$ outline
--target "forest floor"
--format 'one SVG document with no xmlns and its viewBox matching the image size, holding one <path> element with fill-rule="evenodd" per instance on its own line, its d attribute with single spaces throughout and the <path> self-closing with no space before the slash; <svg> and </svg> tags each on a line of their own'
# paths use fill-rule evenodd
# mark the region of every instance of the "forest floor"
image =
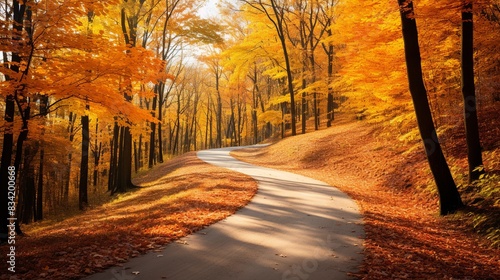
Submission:
<svg viewBox="0 0 500 280">
<path fill-rule="evenodd" d="M 500 279 L 500 250 L 491 247 L 488 241 L 463 224 L 464 213 L 444 217 L 438 216 L 439 210 L 437 196 L 425 192 L 419 185 L 427 183 L 430 177 L 424 152 L 419 149 L 409 152 L 394 138 L 380 137 L 381 128 L 363 121 L 356 121 L 351 118 L 345 117 L 334 122 L 334 127 L 293 137 L 289 137 L 263 149 L 251 149 L 234 151 L 232 155 L 241 160 L 255 164 L 284 170 L 308 176 L 325 182 L 339 188 L 357 201 L 364 217 L 366 236 L 365 245 L 365 261 L 356 277 L 362 279 Z"/>
<path fill-rule="evenodd" d="M 461 222 L 463 216 L 439 217 L 437 198 L 422 191 L 420 186 L 427 183 L 430 177 L 423 152 L 417 149 L 409 152 L 394 139 L 380 136 L 381 127 L 344 116 L 335 121 L 332 128 L 287 138 L 261 150 L 245 150 L 233 153 L 239 158 L 253 163 L 298 173 L 318 179 L 337 187 L 351 196 L 360 206 L 364 219 L 366 235 L 365 246 L 365 260 L 356 278 L 367 279 L 500 279 L 500 249 L 493 249 L 486 240 Z M 1 272 L 0 279 L 77 279 L 124 262 L 147 251 L 159 250 L 169 243 L 226 217 L 245 205 L 256 192 L 256 184 L 249 177 L 206 164 L 196 158 L 195 153 L 188 153 L 157 167 L 134 181 L 144 188 L 117 197 L 113 201 L 62 221 L 46 221 L 22 227 L 26 235 L 16 237 L 16 276 Z M 7 271 L 6 262 L 0 262 L 0 271 Z M 4 243 L 0 248 L 2 256 L 8 248 Z M 498 135 L 490 138 L 497 142 Z"/>
<path fill-rule="evenodd" d="M 78 279 L 112 266 L 119 265 L 128 259 L 152 250 L 160 250 L 167 244 L 225 218 L 247 204 L 254 195 L 258 187 L 250 177 L 208 164 L 198 159 L 195 153 L 191 152 L 161 165 L 134 181 L 142 187 L 131 193 L 118 196 L 112 201 L 62 221 L 49 221 L 23 226 L 25 236 L 16 236 L 16 273 L 7 272 L 7 265 L 5 261 L 0 262 L 0 279 L 44 279 L 59 280 Z M 2 257 L 7 255 L 7 244 L 1 244 L 0 249 Z"/>
</svg>

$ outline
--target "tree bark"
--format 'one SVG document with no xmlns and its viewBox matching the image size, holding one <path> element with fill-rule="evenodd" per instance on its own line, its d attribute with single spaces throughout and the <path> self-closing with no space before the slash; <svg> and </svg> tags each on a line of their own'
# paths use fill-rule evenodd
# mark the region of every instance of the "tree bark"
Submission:
<svg viewBox="0 0 500 280">
<path fill-rule="evenodd" d="M 216 82 L 217 102 L 216 123 L 217 136 L 216 141 L 217 148 L 221 148 L 222 146 L 222 99 L 219 86 L 220 78 L 218 71 L 216 74 Z"/>
<path fill-rule="evenodd" d="M 253 74 L 251 77 L 252 82 L 253 80 L 252 97 L 252 111 L 251 115 L 252 119 L 253 139 L 253 144 L 257 144 L 258 142 L 258 117 L 257 113 L 258 105 L 258 98 L 259 94 L 258 77 L 257 66 L 255 62 L 254 65 Z M 264 110 L 262 110 L 262 113 L 264 113 Z"/>
<path fill-rule="evenodd" d="M 28 144 L 25 149 L 23 160 L 23 165 L 22 176 L 19 176 L 19 194 L 16 212 L 18 214 L 18 218 L 22 223 L 27 224 L 32 223 L 37 214 L 35 209 L 36 201 L 36 192 L 35 185 L 33 159 L 37 151 Z"/>
<path fill-rule="evenodd" d="M 305 92 L 302 92 L 301 97 L 301 113 L 302 117 L 301 122 L 302 134 L 305 134 L 306 132 L 307 111 L 307 100 L 306 98 L 307 96 Z M 307 83 L 305 78 L 303 78 L 302 81 L 302 89 L 305 90 L 307 86 Z M 306 71 L 305 66 L 304 67 L 303 71 L 305 72 Z"/>
<path fill-rule="evenodd" d="M 150 135 L 149 158 L 148 163 L 148 168 L 151 168 L 150 169 L 154 166 L 156 162 L 155 151 L 156 147 L 155 143 L 156 127 L 156 123 L 152 122 L 151 122 L 150 126 L 151 130 Z M 157 101 L 160 87 L 158 84 L 156 87 L 155 85 L 155 96 L 153 97 L 152 104 L 152 114 L 154 118 L 155 116 L 156 108 L 158 100 Z M 160 152 L 161 154 L 161 149 Z"/>
<path fill-rule="evenodd" d="M 79 193 L 79 210 L 85 210 L 88 205 L 88 171 L 89 149 L 89 115 L 81 116 L 82 134 L 81 157 L 80 170 Z"/>
<path fill-rule="evenodd" d="M 476 101 L 474 78 L 474 60 L 473 37 L 473 5 L 471 0 L 462 0 L 463 4 L 462 9 L 462 49 L 461 58 L 462 80 L 462 91 L 464 103 L 464 112 L 466 136 L 469 171 L 469 183 L 480 178 L 478 177 L 483 173 L 483 169 L 480 168 L 483 164 L 478 123 Z"/>
<path fill-rule="evenodd" d="M 98 119 L 96 119 L 96 125 L 94 141 L 94 154 L 93 152 L 94 160 L 93 179 L 93 186 L 96 187 L 98 182 L 98 168 L 100 163 L 100 159 L 102 154 L 102 142 L 98 143 L 99 127 L 98 123 Z"/>
<path fill-rule="evenodd" d="M 113 132 L 113 139 L 110 144 L 111 148 L 111 155 L 109 171 L 108 186 L 108 191 L 114 194 L 116 185 L 118 172 L 118 151 L 120 146 L 119 145 L 119 134 L 120 128 L 116 122 L 115 121 Z"/>
<path fill-rule="evenodd" d="M 37 221 L 41 221 L 43 218 L 43 176 L 44 168 L 43 170 L 44 162 L 44 149 L 42 145 L 40 152 L 40 158 L 38 176 L 37 189 L 36 204 L 36 208 L 34 220 Z"/>
<path fill-rule="evenodd" d="M 429 165 L 438 189 L 440 205 L 440 214 L 445 215 L 456 212 L 459 208 L 463 207 L 462 201 L 441 148 L 437 135 L 428 101 L 427 92 L 423 82 L 420 51 L 419 47 L 417 26 L 414 16 L 413 1 L 398 0 L 402 24 L 402 30 L 404 42 L 406 63 L 409 83 L 409 87 L 414 106 L 419 130 L 425 149 Z"/>
<path fill-rule="evenodd" d="M 159 164 L 164 162 L 163 153 L 164 153 L 163 136 L 162 124 L 163 116 L 163 102 L 160 98 L 158 106 L 158 117 L 157 117 L 159 121 L 157 126 L 158 142 L 158 160 Z M 163 91 L 164 86 L 162 86 L 160 90 Z M 160 95 L 163 97 L 163 94 Z"/>
</svg>

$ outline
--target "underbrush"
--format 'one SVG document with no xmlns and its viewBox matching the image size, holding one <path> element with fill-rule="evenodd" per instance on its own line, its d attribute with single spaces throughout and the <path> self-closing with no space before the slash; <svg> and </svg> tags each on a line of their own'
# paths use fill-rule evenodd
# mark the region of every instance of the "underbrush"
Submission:
<svg viewBox="0 0 500 280">
<path fill-rule="evenodd" d="M 489 129 L 482 128 L 482 143 L 488 150 L 482 152 L 484 167 L 479 168 L 483 172 L 480 179 L 468 184 L 468 169 L 465 140 L 463 136 L 462 127 L 456 127 L 452 129 L 438 129 L 438 134 L 450 168 L 464 203 L 466 207 L 458 213 L 449 217 L 450 221 L 458 224 L 466 230 L 471 230 L 485 237 L 493 248 L 500 248 L 500 147 L 498 146 L 500 135 L 499 131 L 495 129 L 493 124 Z M 380 136 L 393 138 L 395 134 L 400 142 L 399 147 L 408 158 L 417 153 L 424 153 L 418 130 L 413 122 L 396 117 L 384 126 L 385 133 L 380 133 Z M 435 183 L 427 163 L 423 164 L 416 164 L 422 160 L 407 162 L 411 166 L 407 171 L 416 173 L 412 176 L 412 183 L 416 190 L 427 196 L 434 197 L 438 195 Z M 494 114 L 489 114 L 488 120 L 492 123 L 500 119 Z"/>
<path fill-rule="evenodd" d="M 479 179 L 469 184 L 461 184 L 459 186 L 466 208 L 454 218 L 460 222 L 472 228 L 478 233 L 485 236 L 491 243 L 494 248 L 500 248 L 500 161 L 499 157 L 500 153 L 500 149 L 483 153 L 485 165 L 490 168 L 479 167 L 478 169 L 483 172 Z"/>
<path fill-rule="evenodd" d="M 468 168 L 466 159 L 449 158 L 448 162 L 458 188 L 465 207 L 455 214 L 448 216 L 449 221 L 457 224 L 466 230 L 473 231 L 487 239 L 491 247 L 496 248 L 500 248 L 500 162 L 499 157 L 500 149 L 483 152 L 484 164 L 489 168 L 479 167 L 478 169 L 484 172 L 479 179 L 471 183 L 468 183 Z M 418 189 L 425 195 L 438 196 L 437 189 L 430 171 L 426 168 L 425 170 L 416 170 L 422 173 L 418 178 L 425 178 L 426 183 L 416 184 L 422 186 Z"/>
</svg>

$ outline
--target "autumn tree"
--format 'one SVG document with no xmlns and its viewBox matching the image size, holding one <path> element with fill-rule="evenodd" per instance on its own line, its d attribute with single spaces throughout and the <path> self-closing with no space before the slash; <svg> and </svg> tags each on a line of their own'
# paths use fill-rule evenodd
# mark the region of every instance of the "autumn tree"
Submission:
<svg viewBox="0 0 500 280">
<path fill-rule="evenodd" d="M 322 48 L 327 56 L 327 127 L 330 127 L 335 118 L 335 108 L 333 88 L 332 86 L 334 70 L 334 49 L 333 42 L 325 39 L 321 41 Z M 334 24 L 334 14 L 333 10 L 337 0 L 327 0 L 325 4 L 320 6 L 321 11 L 319 19 L 319 23 L 326 34 L 326 38 L 334 36 L 333 35 L 331 26 Z"/>
<path fill-rule="evenodd" d="M 214 80 L 214 84 L 215 90 L 216 95 L 214 104 L 216 117 L 216 137 L 215 144 L 217 148 L 223 147 L 223 142 L 222 144 L 223 136 L 222 120 L 223 108 L 223 103 L 221 90 L 221 81 L 223 77 L 223 69 L 220 62 L 220 54 L 221 50 L 220 47 L 212 47 L 209 55 L 200 56 L 200 60 L 204 62 L 208 67 Z"/>
<path fill-rule="evenodd" d="M 139 49 L 126 52 L 126 47 L 118 43 L 116 29 L 106 28 L 103 18 L 111 17 L 117 1 L 83 2 L 64 2 L 68 5 L 59 5 L 63 2 L 40 2 L 22 3 L 7 4 L 5 23 L 20 30 L 9 29 L 1 32 L 8 40 L 2 41 L 2 58 L 1 77 L 2 95 L 15 87 L 20 80 L 23 85 L 23 92 L 17 91 L 18 105 L 16 111 L 16 94 L 12 94 L 14 103 L 12 114 L 5 112 L 12 121 L 12 130 L 4 130 L 20 136 L 9 141 L 9 136 L 3 138 L 2 164 L 9 165 L 19 164 L 18 173 L 19 190 L 17 216 L 21 222 L 26 223 L 42 219 L 44 212 L 53 211 L 61 205 L 71 206 L 67 203 L 79 197 L 82 208 L 87 204 L 89 169 L 94 168 L 94 185 L 99 179 L 98 167 L 106 148 L 99 140 L 106 140 L 97 124 L 98 115 L 103 118 L 99 122 L 105 130 L 109 116 L 118 116 L 118 122 L 140 125 L 144 121 L 154 121 L 147 111 L 140 111 L 131 102 L 126 102 L 120 89 L 127 76 L 134 88 L 139 84 L 146 84 L 156 81 L 161 65 L 150 52 Z M 85 23 L 89 16 L 91 20 L 98 19 L 96 33 L 90 36 Z M 19 16 L 21 24 L 13 23 L 14 7 L 25 15 Z M 90 135 L 90 123 L 95 125 L 96 135 Z M 94 154 L 94 163 L 89 162 L 90 149 Z M 47 143 L 51 144 L 51 153 L 45 153 Z M 81 156 L 81 161 L 74 161 L 73 153 Z M 75 121 L 81 117 L 81 126 Z M 11 62 L 19 57 L 20 62 Z M 81 149 L 74 148 L 81 143 Z M 10 44 L 18 39 L 18 44 Z M 88 11 L 96 12 L 89 15 Z M 90 142 L 92 136 L 94 145 Z"/>
<path fill-rule="evenodd" d="M 301 101 L 302 105 L 301 111 L 302 115 L 302 133 L 306 133 L 306 121 L 311 114 L 314 118 L 314 126 L 315 130 L 319 130 L 319 122 L 318 105 L 319 101 L 318 94 L 319 89 L 317 83 L 318 75 L 317 70 L 318 66 L 316 50 L 319 45 L 328 25 L 320 25 L 320 18 L 323 14 L 322 9 L 323 1 L 309 1 L 297 0 L 293 2 L 292 9 L 289 13 L 289 26 L 294 26 L 298 38 L 294 39 L 290 31 L 287 35 L 293 39 L 289 39 L 300 47 L 302 70 L 300 83 L 302 95 Z M 309 103 L 308 97 L 312 92 L 312 114 L 308 113 Z"/>
<path fill-rule="evenodd" d="M 427 158 L 438 189 L 440 201 L 440 211 L 441 215 L 445 215 L 453 213 L 463 206 L 462 201 L 441 148 L 437 135 L 428 101 L 427 94 L 423 79 L 417 28 L 413 5 L 413 1 L 407 1 L 399 0 L 398 2 L 400 9 L 406 62 L 410 93 L 412 98 L 420 133 L 425 149 Z"/>
<path fill-rule="evenodd" d="M 161 30 L 157 34 L 157 54 L 161 60 L 165 62 L 165 67 L 164 71 L 168 73 L 172 72 L 174 56 L 179 52 L 178 48 L 179 40 L 176 40 L 181 36 L 174 31 L 179 23 L 179 18 L 186 16 L 185 13 L 191 8 L 190 4 L 180 0 L 173 0 L 171 1 L 165 1 L 162 16 L 158 17 L 158 23 L 164 17 Z M 161 80 L 155 86 L 155 95 L 152 100 L 152 114 L 158 118 L 159 123 L 151 122 L 150 142 L 149 159 L 148 163 L 149 169 L 153 166 L 157 157 L 159 163 L 163 163 L 163 153 L 164 155 L 162 123 L 163 112 L 167 99 L 178 76 L 174 75 L 170 84 L 165 80 Z M 143 39 L 143 47 L 147 47 L 147 40 Z M 156 138 L 158 141 L 158 145 L 155 145 Z M 153 32 L 155 28 L 151 28 Z M 156 115 L 156 109 L 158 112 Z"/>
<path fill-rule="evenodd" d="M 114 177 L 110 186 L 111 193 L 120 192 L 125 192 L 132 188 L 136 187 L 132 182 L 132 135 L 130 131 L 130 123 L 126 125 L 120 126 L 116 122 L 115 129 L 118 133 L 118 138 L 114 138 L 115 144 L 115 148 L 117 143 L 119 148 L 114 150 L 115 155 L 119 151 L 114 160 L 115 165 L 111 167 L 114 173 Z M 145 6 L 146 0 L 124 0 L 120 11 L 121 17 L 120 22 L 125 45 L 127 46 L 127 54 L 137 46 L 139 21 L 144 15 L 144 10 L 154 8 Z M 127 101 L 131 102 L 133 98 L 133 88 L 131 82 L 131 77 L 125 76 L 122 88 L 124 97 Z M 154 6 L 155 2 L 151 4 Z"/>
<path fill-rule="evenodd" d="M 294 79 L 287 45 L 286 14 L 288 11 L 287 1 L 269 0 L 271 1 L 243 1 L 250 7 L 256 11 L 265 14 L 276 32 L 276 34 L 281 44 L 287 77 L 288 94 L 290 95 L 290 104 L 291 122 L 292 136 L 296 135 L 296 120 L 295 97 L 295 92 L 293 83 Z"/>
<path fill-rule="evenodd" d="M 251 123 L 250 125 L 253 138 L 253 143 L 257 143 L 261 140 L 270 136 L 272 128 L 272 123 L 264 119 L 266 111 L 270 109 L 268 102 L 270 88 L 276 86 L 272 81 L 273 74 L 269 73 L 270 69 L 269 65 L 266 65 L 268 61 L 276 61 L 272 49 L 275 49 L 276 45 L 270 44 L 269 33 L 272 29 L 267 28 L 258 21 L 264 19 L 265 15 L 248 13 L 243 17 L 239 14 L 232 12 L 238 10 L 234 7 L 230 7 L 225 10 L 224 17 L 224 25 L 229 32 L 230 37 L 227 50 L 226 48 L 222 54 L 221 59 L 223 68 L 228 70 L 229 78 L 229 86 L 232 90 L 243 94 L 251 92 L 250 104 L 246 104 L 249 108 Z M 264 135 L 260 135 L 263 128 Z M 239 107 L 244 104 L 239 103 Z"/>
<path fill-rule="evenodd" d="M 22 72 L 21 65 L 21 49 L 11 49 L 11 60 L 9 64 L 4 50 L 2 60 L 3 58 L 4 67 L 8 69 L 8 74 L 4 74 L 6 81 L 11 81 L 18 84 L 9 89 L 10 91 L 5 98 L 5 103 L 6 107 L 4 116 L 5 124 L 3 142 L 2 154 L 0 170 L 0 178 L 9 178 L 9 169 L 12 165 L 12 156 L 14 141 L 14 127 L 15 105 L 18 100 L 20 92 L 23 89 L 21 83 L 24 76 L 19 74 Z M 10 25 L 8 34 L 3 34 L 13 42 L 17 43 L 17 46 L 21 45 L 23 38 L 22 34 L 24 25 L 23 23 L 28 3 L 24 3 L 14 0 L 9 8 L 6 4 L 5 23 Z M 3 179 L 1 183 L 0 207 L 3 207 L 0 211 L 0 237 L 3 241 L 8 235 L 7 222 L 7 218 L 11 216 L 7 206 L 9 200 L 8 191 L 8 181 Z M 14 164 L 15 171 L 19 172 L 19 164 L 17 168 Z"/>
<path fill-rule="evenodd" d="M 81 155 L 80 173 L 79 192 L 79 209 L 83 210 L 87 207 L 88 203 L 88 173 L 89 169 L 88 164 L 89 160 L 90 138 L 90 129 L 89 124 L 90 122 L 88 114 L 81 115 L 82 138 Z M 89 10 L 87 13 L 87 35 L 89 39 L 92 37 L 92 25 L 95 15 L 94 10 Z M 90 108 L 87 103 L 84 109 L 89 110 Z"/>
</svg>

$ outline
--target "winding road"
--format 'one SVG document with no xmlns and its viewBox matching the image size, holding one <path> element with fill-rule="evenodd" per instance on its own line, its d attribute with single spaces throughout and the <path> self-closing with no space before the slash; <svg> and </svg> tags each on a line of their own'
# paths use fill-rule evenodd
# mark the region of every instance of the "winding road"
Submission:
<svg viewBox="0 0 500 280">
<path fill-rule="evenodd" d="M 199 151 L 197 156 L 208 163 L 246 174 L 258 181 L 258 192 L 248 205 L 233 215 L 177 242 L 169 244 L 162 252 L 154 252 L 132 259 L 123 266 L 110 269 L 84 279 L 93 280 L 159 280 L 163 279 L 174 280 L 261 280 L 350 279 L 348 272 L 356 272 L 363 259 L 362 248 L 364 234 L 361 215 L 355 202 L 339 190 L 320 181 L 292 173 L 257 166 L 238 161 L 229 155 L 230 151 L 243 147 Z M 248 146 L 252 149 L 260 146 Z"/>
</svg>

